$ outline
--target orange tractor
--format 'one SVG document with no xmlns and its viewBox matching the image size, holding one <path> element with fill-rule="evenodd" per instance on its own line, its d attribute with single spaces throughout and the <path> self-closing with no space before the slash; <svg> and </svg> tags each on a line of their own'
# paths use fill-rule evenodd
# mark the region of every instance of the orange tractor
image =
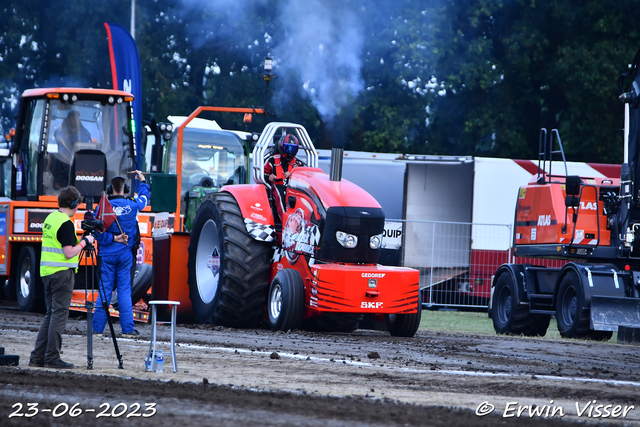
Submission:
<svg viewBox="0 0 640 427">
<path fill-rule="evenodd" d="M 619 180 L 576 175 L 569 172 L 557 129 L 547 138 L 546 130 L 542 130 L 540 136 L 540 155 L 538 172 L 527 185 L 520 188 L 516 207 L 513 245 L 515 256 L 566 260 L 566 264 L 560 268 L 511 263 L 502 265 L 493 278 L 489 313 L 496 331 L 502 334 L 545 335 L 552 315 L 555 315 L 559 332 L 563 337 L 608 340 L 614 331 L 635 335 L 640 327 L 640 186 L 640 156 L 640 55 L 636 55 L 633 67 L 627 75 L 633 78 L 631 86 L 620 97 L 626 106 L 625 157 Z M 552 154 L 561 154 L 564 166 L 562 172 L 553 174 L 552 167 Z"/>
<path fill-rule="evenodd" d="M 189 242 L 188 276 L 191 304 L 196 318 L 200 321 L 239 327 L 251 327 L 267 316 L 273 330 L 286 330 L 304 327 L 320 330 L 349 331 L 356 329 L 362 316 L 369 315 L 385 322 L 390 333 L 395 336 L 413 336 L 418 328 L 421 316 L 418 270 L 377 265 L 384 224 L 384 215 L 377 201 L 365 191 L 348 181 L 341 179 L 341 168 L 335 165 L 330 176 L 319 170 L 317 153 L 304 127 L 290 123 L 270 123 L 261 134 L 252 152 L 252 176 L 255 184 L 225 186 L 218 192 L 210 194 L 203 200 L 195 216 Z M 300 142 L 300 158 L 304 165 L 294 168 L 288 180 L 283 200 L 270 191 L 273 184 L 264 179 L 265 163 L 274 152 L 274 144 L 282 135 L 295 135 Z M 337 159 L 342 160 L 342 150 L 335 149 Z"/>
<path fill-rule="evenodd" d="M 44 309 L 44 289 L 39 274 L 39 261 L 43 222 L 48 214 L 57 209 L 57 196 L 62 188 L 68 185 L 75 185 L 82 195 L 97 202 L 108 181 L 116 175 L 125 175 L 134 168 L 136 148 L 133 126 L 132 107 L 133 95 L 119 90 L 75 88 L 40 88 L 27 90 L 22 94 L 19 103 L 16 128 L 7 139 L 8 148 L 0 150 L 0 210 L 0 274 L 6 278 L 4 292 L 9 299 L 15 296 L 21 311 L 40 311 Z M 148 235 L 143 228 L 138 280 L 151 283 L 151 266 L 143 263 L 145 247 L 150 248 L 150 228 Z M 78 233 L 82 233 L 85 204 L 73 219 Z M 77 288 L 84 288 L 85 273 L 77 276 Z M 82 293 L 80 306 L 84 307 L 84 289 Z M 148 216 L 142 220 L 144 226 L 148 225 Z"/>
</svg>

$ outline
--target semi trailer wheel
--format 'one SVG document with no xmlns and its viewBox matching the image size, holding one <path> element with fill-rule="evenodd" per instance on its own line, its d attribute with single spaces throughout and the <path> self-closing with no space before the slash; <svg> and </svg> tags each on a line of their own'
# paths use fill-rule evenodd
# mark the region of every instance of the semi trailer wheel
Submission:
<svg viewBox="0 0 640 427">
<path fill-rule="evenodd" d="M 519 304 L 516 298 L 515 289 L 515 284 L 511 276 L 506 273 L 502 273 L 498 278 L 494 292 L 494 300 L 492 306 L 492 318 L 495 332 L 499 334 L 534 336 L 544 336 L 548 328 L 550 321 L 550 315 L 529 313 L 529 305 Z"/>
<path fill-rule="evenodd" d="M 266 289 L 268 285 L 269 259 L 270 248 L 268 244 L 254 240 L 247 232 L 242 214 L 237 202 L 230 193 L 221 192 L 208 195 L 202 202 L 196 214 L 190 239 L 188 265 L 188 280 L 190 297 L 196 319 L 200 322 L 235 327 L 255 327 L 260 320 L 266 301 Z"/>
<path fill-rule="evenodd" d="M 417 331 L 421 320 L 422 306 L 422 293 L 419 291 L 418 308 L 417 313 L 409 314 L 386 314 L 384 317 L 387 328 L 391 336 L 408 337 L 413 337 Z"/>
<path fill-rule="evenodd" d="M 268 310 L 269 320 L 272 330 L 277 331 L 286 331 L 292 329 L 299 329 L 302 323 L 304 311 L 304 286 L 300 275 L 296 270 L 290 269 L 283 269 L 278 272 L 272 282 L 270 287 L 268 301 Z"/>
<path fill-rule="evenodd" d="M 26 312 L 46 312 L 46 307 L 44 293 L 44 288 L 40 277 L 39 268 L 39 253 L 31 246 L 24 246 L 20 251 L 16 267 L 17 274 L 14 276 L 17 302 L 21 311 Z"/>
<path fill-rule="evenodd" d="M 586 309 L 581 283 L 578 276 L 575 272 L 571 271 L 563 277 L 559 287 L 556 304 L 556 318 L 558 330 L 563 338 L 588 338 L 596 340 L 609 340 L 612 336 L 612 332 L 608 331 L 594 331 L 590 329 L 590 314 L 588 309 Z"/>
</svg>

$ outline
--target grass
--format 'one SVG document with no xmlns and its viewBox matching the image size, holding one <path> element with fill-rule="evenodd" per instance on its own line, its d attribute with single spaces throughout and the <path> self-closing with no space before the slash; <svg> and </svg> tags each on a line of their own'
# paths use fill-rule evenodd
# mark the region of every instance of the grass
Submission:
<svg viewBox="0 0 640 427">
<path fill-rule="evenodd" d="M 496 335 L 492 321 L 486 313 L 444 310 L 423 310 L 419 329 L 439 332 L 462 333 L 485 335 Z M 557 329 L 557 325 L 554 317 L 552 317 L 547 333 L 542 339 L 555 340 L 565 340 L 560 335 Z M 617 334 L 615 331 L 609 343 L 617 343 Z"/>
</svg>

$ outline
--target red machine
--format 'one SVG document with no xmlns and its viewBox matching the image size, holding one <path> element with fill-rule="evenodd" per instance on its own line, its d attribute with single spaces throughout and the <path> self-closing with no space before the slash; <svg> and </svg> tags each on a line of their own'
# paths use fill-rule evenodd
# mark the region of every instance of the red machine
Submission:
<svg viewBox="0 0 640 427">
<path fill-rule="evenodd" d="M 366 314 L 384 320 L 390 333 L 395 336 L 414 336 L 420 322 L 419 271 L 412 269 L 377 265 L 384 224 L 384 215 L 377 201 L 366 192 L 335 173 L 330 177 L 317 168 L 317 153 L 305 129 L 299 125 L 288 123 L 271 123 L 264 130 L 253 151 L 252 179 L 258 184 L 224 186 L 220 192 L 208 195 L 203 201 L 196 215 L 190 237 L 188 270 L 191 302 L 196 318 L 200 321 L 239 327 L 251 327 L 267 316 L 273 330 L 286 330 L 304 327 L 323 330 L 348 331 L 356 329 L 362 316 Z M 293 134 L 298 138 L 305 166 L 295 168 L 288 181 L 283 202 L 272 196 L 270 184 L 264 181 L 264 166 L 278 138 L 285 134 Z M 282 203 L 282 215 L 278 214 L 275 203 Z"/>
</svg>

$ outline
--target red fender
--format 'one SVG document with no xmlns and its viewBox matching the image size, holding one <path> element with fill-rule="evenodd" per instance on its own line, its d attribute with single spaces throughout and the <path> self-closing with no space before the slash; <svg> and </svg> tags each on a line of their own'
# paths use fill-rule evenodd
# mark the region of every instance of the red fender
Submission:
<svg viewBox="0 0 640 427">
<path fill-rule="evenodd" d="M 256 240 L 271 242 L 275 239 L 275 224 L 272 212 L 267 195 L 267 190 L 265 186 L 260 184 L 239 184 L 237 185 L 229 185 L 222 187 L 220 191 L 225 191 L 231 193 L 236 200 L 241 210 L 248 233 Z"/>
</svg>

